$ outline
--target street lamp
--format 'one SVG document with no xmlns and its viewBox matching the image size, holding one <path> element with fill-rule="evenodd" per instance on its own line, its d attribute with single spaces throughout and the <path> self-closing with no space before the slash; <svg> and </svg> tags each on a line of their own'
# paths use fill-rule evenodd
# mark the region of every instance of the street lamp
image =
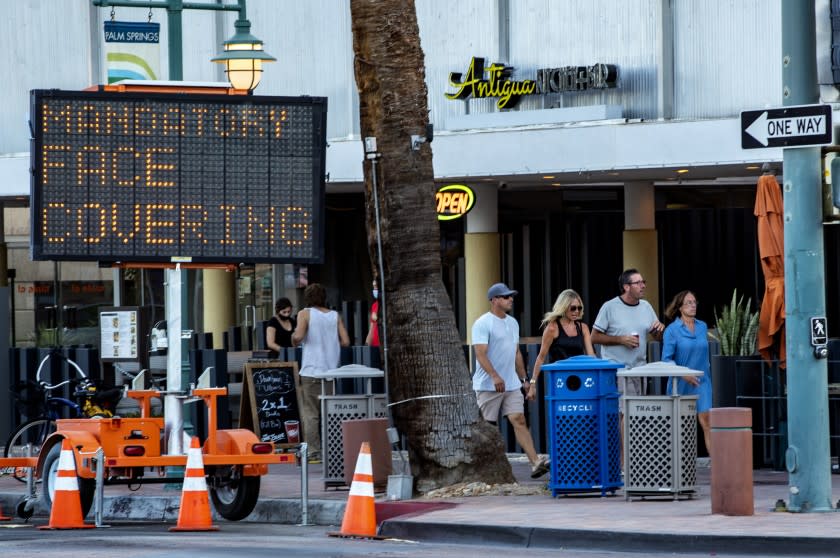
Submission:
<svg viewBox="0 0 840 558">
<path fill-rule="evenodd" d="M 260 81 L 262 72 L 262 63 L 276 61 L 276 59 L 263 51 L 263 42 L 250 34 L 250 20 L 239 18 L 235 23 L 236 32 L 232 38 L 224 42 L 224 52 L 212 59 L 213 62 L 223 63 L 225 67 L 225 72 L 231 85 L 234 89 L 251 91 L 256 88 Z"/>
</svg>

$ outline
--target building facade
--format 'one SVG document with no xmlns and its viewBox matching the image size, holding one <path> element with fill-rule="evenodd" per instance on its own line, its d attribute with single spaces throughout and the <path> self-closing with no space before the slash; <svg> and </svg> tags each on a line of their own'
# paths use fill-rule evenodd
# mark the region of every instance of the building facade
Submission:
<svg viewBox="0 0 840 558">
<path fill-rule="evenodd" d="M 470 0 L 451 2 L 416 0 L 428 92 L 435 177 L 440 186 L 466 184 L 475 195 L 475 205 L 465 217 L 441 222 L 442 270 L 464 341 L 472 319 L 487 307 L 483 294 L 490 283 L 502 279 L 522 293 L 515 309 L 525 336 L 539 336 L 538 322 L 561 290 L 571 287 L 582 293 L 590 322 L 602 302 L 617 293 L 616 278 L 624 267 L 638 267 L 649 281 L 648 296 L 657 308 L 684 287 L 694 290 L 701 302 L 700 318 L 713 322 L 713 308 L 728 301 L 734 288 L 756 301 L 763 292 L 752 211 L 756 181 L 765 162 L 781 176 L 782 149 L 742 149 L 740 112 L 782 105 L 780 0 L 632 0 L 628 1 Z M 148 270 L 119 274 L 92 264 L 33 262 L 28 257 L 29 134 L 26 118 L 30 89 L 81 89 L 104 81 L 102 27 L 112 13 L 85 0 L 46 2 L 30 0 L 9 6 L 9 20 L 16 23 L 0 40 L 8 42 L 3 65 L 12 79 L 0 111 L 0 171 L 9 267 L 14 269 L 14 339 L 21 344 L 48 343 L 51 331 L 91 324 L 87 308 L 111 304 L 117 292 L 121 303 L 162 306 L 161 274 Z M 354 83 L 350 0 L 249 0 L 248 13 L 253 32 L 278 61 L 267 66 L 256 95 L 327 96 L 328 112 L 326 259 L 322 265 L 299 266 L 241 263 L 232 294 L 234 322 L 271 316 L 273 299 L 282 294 L 297 296 L 307 280 L 328 284 L 332 304 L 368 298 L 371 270 L 367 249 L 358 97 Z M 185 81 L 224 82 L 220 69 L 209 61 L 233 31 L 234 15 L 210 11 L 184 11 L 183 64 Z M 839 100 L 831 70 L 831 2 L 819 0 L 817 52 L 824 103 Z M 832 285 L 840 275 L 836 227 L 826 226 L 826 279 Z M 167 74 L 167 22 L 163 10 L 152 10 L 152 19 L 161 23 L 161 67 Z M 146 21 L 149 9 L 115 8 L 116 20 Z M 840 299 L 827 292 L 829 322 L 840 314 Z M 203 330 L 202 305 L 198 302 L 195 329 Z M 198 291 L 203 284 L 200 272 L 191 280 Z"/>
</svg>

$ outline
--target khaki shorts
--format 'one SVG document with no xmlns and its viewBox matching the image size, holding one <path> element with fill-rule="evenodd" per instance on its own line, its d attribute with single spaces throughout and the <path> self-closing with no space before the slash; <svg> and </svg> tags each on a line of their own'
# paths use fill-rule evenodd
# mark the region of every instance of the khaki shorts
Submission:
<svg viewBox="0 0 840 558">
<path fill-rule="evenodd" d="M 623 395 L 636 396 L 645 395 L 645 383 L 646 378 L 638 377 L 625 377 L 618 380 L 619 391 L 622 391 L 622 386 L 624 386 Z"/>
<path fill-rule="evenodd" d="M 524 414 L 524 397 L 522 391 L 518 389 L 517 390 L 507 391 L 502 393 L 490 391 L 476 391 L 478 405 L 483 418 L 488 421 L 497 422 L 501 411 L 501 416 L 507 416 L 511 414 Z"/>
</svg>

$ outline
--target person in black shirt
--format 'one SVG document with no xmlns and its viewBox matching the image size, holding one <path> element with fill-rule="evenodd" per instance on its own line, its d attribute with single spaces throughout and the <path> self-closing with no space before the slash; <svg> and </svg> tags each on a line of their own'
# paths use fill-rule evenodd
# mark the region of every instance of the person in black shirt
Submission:
<svg viewBox="0 0 840 558">
<path fill-rule="evenodd" d="M 288 298 L 282 297 L 277 300 L 275 304 L 275 315 L 269 320 L 266 330 L 266 346 L 273 352 L 272 356 L 275 357 L 281 352 L 281 347 L 293 347 L 291 337 L 296 325 L 296 321 L 292 314 L 292 303 Z"/>
<path fill-rule="evenodd" d="M 595 355 L 591 340 L 589 327 L 582 322 L 583 312 L 583 305 L 579 294 L 571 289 L 565 289 L 558 297 L 551 311 L 546 313 L 542 322 L 543 332 L 540 351 L 535 361 L 527 397 L 530 401 L 536 399 L 538 380 L 542 365 L 582 354 Z"/>
</svg>

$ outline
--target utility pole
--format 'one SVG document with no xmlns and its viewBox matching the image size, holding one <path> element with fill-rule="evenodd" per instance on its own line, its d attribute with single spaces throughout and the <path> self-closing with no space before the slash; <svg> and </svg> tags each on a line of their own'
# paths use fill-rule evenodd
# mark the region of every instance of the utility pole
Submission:
<svg viewBox="0 0 840 558">
<path fill-rule="evenodd" d="M 783 159 L 786 336 L 787 356 L 787 397 L 789 446 L 786 453 L 786 466 L 789 473 L 790 511 L 799 512 L 832 511 L 828 415 L 827 361 L 814 352 L 810 344 L 810 318 L 825 316 L 824 252 L 822 223 L 821 156 L 819 147 L 784 148 Z M 819 102 L 815 52 L 815 3 L 799 0 L 782 0 L 782 55 L 783 104 L 787 106 L 815 104 Z"/>
</svg>

